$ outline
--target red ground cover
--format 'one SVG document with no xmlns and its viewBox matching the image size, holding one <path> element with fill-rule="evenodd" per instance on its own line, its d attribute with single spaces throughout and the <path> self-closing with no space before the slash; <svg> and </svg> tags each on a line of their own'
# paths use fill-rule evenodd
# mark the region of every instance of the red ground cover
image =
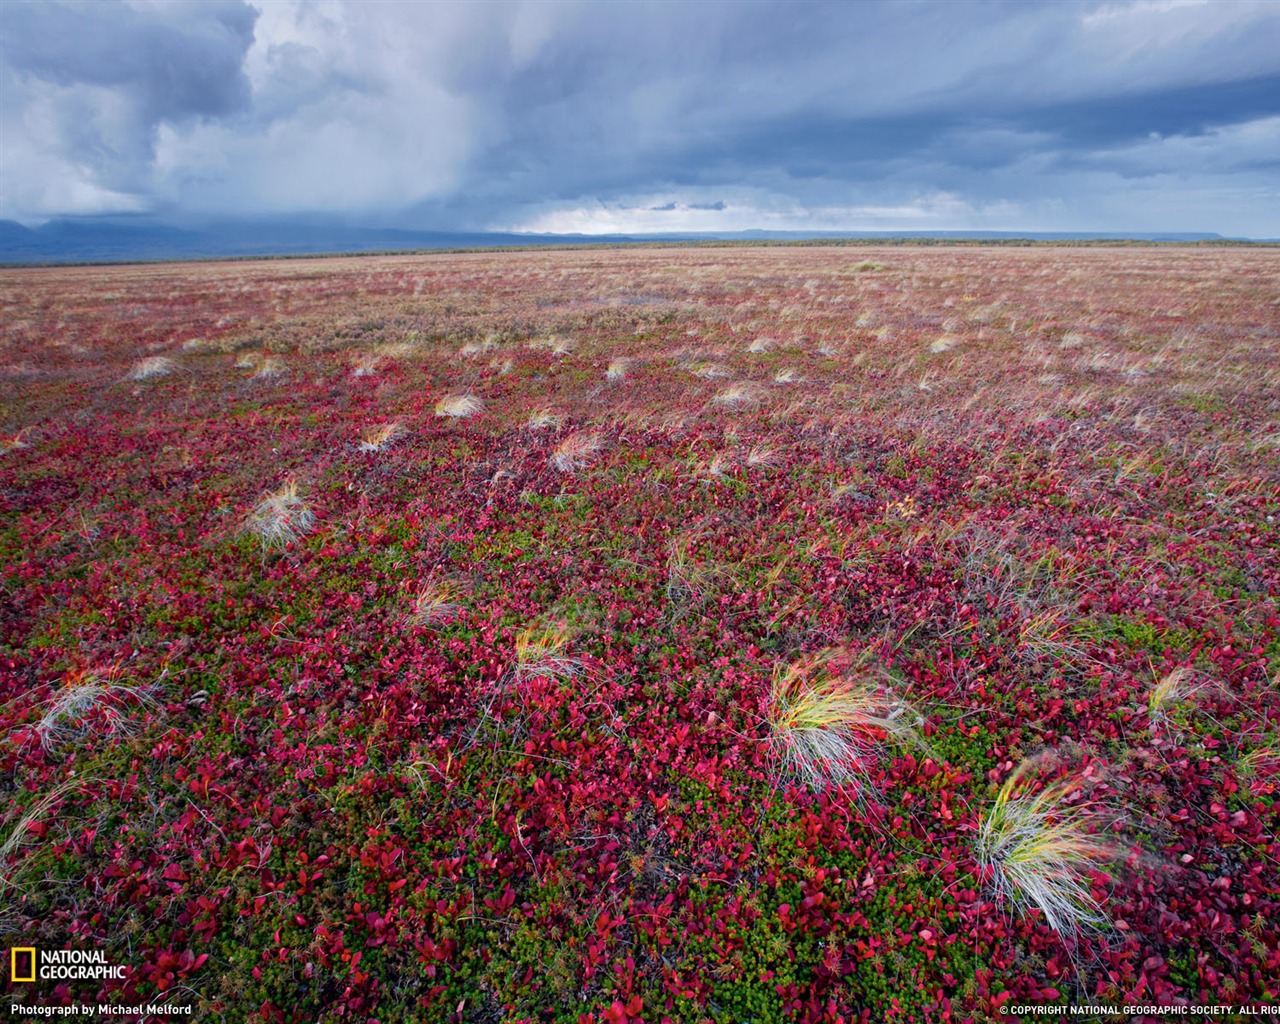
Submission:
<svg viewBox="0 0 1280 1024">
<path fill-rule="evenodd" d="M 1276 799 L 1280 713 L 1280 252 L 1272 248 L 727 247 L 519 252 L 0 271 L 0 864 L 7 945 L 103 950 L 128 980 L 9 986 L 27 1000 L 191 1003 L 196 1021 L 986 1021 L 1012 1004 L 1274 1004 L 1278 980 Z M 1066 861 L 1102 922 L 1055 931 L 1041 908 L 978 851 L 1002 786 L 1027 758 L 1039 758 L 1016 808 L 1059 779 L 1070 784 L 1043 828 L 1080 819 L 1114 857 Z M 776 680 L 824 658 L 914 726 L 907 740 L 863 722 L 849 762 L 805 786 L 779 719 Z"/>
</svg>

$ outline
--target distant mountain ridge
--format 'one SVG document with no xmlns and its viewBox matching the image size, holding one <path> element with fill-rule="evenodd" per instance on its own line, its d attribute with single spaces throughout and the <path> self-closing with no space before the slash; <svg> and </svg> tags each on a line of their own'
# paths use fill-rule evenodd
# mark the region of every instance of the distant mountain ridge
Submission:
<svg viewBox="0 0 1280 1024">
<path fill-rule="evenodd" d="M 0 221 L 0 264 L 156 261 L 191 259 L 525 246 L 623 243 L 914 239 L 947 241 L 972 240 L 1209 242 L 1229 240 L 1215 233 L 947 231 L 762 231 L 592 235 L 422 230 L 366 227 L 299 221 L 230 221 L 192 227 L 175 226 L 150 218 L 61 218 L 32 229 L 10 220 Z"/>
</svg>

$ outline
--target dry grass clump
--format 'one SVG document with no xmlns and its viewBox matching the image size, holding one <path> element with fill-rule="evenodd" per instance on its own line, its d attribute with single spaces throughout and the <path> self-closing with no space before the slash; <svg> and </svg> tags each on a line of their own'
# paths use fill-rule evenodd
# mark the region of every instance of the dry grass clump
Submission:
<svg viewBox="0 0 1280 1024">
<path fill-rule="evenodd" d="M 630 359 L 624 357 L 620 357 L 612 360 L 609 364 L 606 371 L 606 379 L 611 380 L 616 380 L 625 378 L 632 363 Z"/>
<path fill-rule="evenodd" d="M 1050 927 L 1068 939 L 1085 930 L 1104 926 L 1107 920 L 1090 886 L 1089 873 L 1104 865 L 1123 859 L 1118 847 L 1098 834 L 1110 825 L 1100 803 L 1085 795 L 1087 779 L 1075 774 L 1043 785 L 1037 790 L 1033 776 L 1045 759 L 1025 759 L 1004 783 L 981 826 L 977 846 L 978 861 L 999 898 L 1023 911 L 1038 907 Z"/>
<path fill-rule="evenodd" d="M 47 793 L 35 799 L 18 817 L 0 844 L 0 899 L 9 896 L 9 890 L 22 890 L 22 886 L 15 880 L 21 871 L 21 865 L 11 867 L 9 862 L 23 848 L 32 845 L 38 835 L 33 826 L 42 821 L 66 794 L 82 785 L 82 781 L 74 777 L 63 782 Z"/>
<path fill-rule="evenodd" d="M 254 369 L 258 364 L 261 357 L 258 353 L 246 352 L 237 356 L 233 365 L 235 369 Z"/>
<path fill-rule="evenodd" d="M 695 366 L 692 371 L 695 376 L 704 379 L 722 379 L 730 376 L 730 371 L 720 364 L 708 362 L 702 362 Z"/>
<path fill-rule="evenodd" d="M 365 353 L 358 356 L 352 364 L 352 376 L 357 378 L 375 375 L 383 359 L 377 353 Z"/>
<path fill-rule="evenodd" d="M 774 385 L 784 385 L 801 382 L 803 379 L 797 370 L 791 367 L 781 367 L 775 374 L 773 379 Z"/>
<path fill-rule="evenodd" d="M 785 774 L 796 777 L 814 790 L 865 777 L 865 763 L 885 740 L 920 744 L 917 728 L 920 720 L 907 703 L 877 678 L 855 673 L 856 666 L 838 671 L 835 665 L 846 657 L 837 649 L 806 657 L 774 672 L 767 710 L 771 747 Z"/>
<path fill-rule="evenodd" d="M 1148 699 L 1148 718 L 1152 732 L 1160 731 L 1168 727 L 1170 713 L 1178 706 L 1189 701 L 1205 687 L 1196 680 L 1194 671 L 1186 666 L 1181 666 L 1166 674 L 1153 688 Z"/>
<path fill-rule="evenodd" d="M 255 379 L 268 379 L 280 376 L 287 372 L 287 367 L 283 360 L 275 356 L 267 356 L 258 361 L 255 373 L 251 376 Z"/>
<path fill-rule="evenodd" d="M 561 417 L 551 410 L 543 409 L 534 411 L 527 422 L 527 428 L 533 430 L 556 429 L 560 425 Z"/>
<path fill-rule="evenodd" d="M 437 417 L 464 418 L 477 414 L 485 407 L 482 399 L 471 393 L 449 395 L 441 398 L 435 405 L 434 412 Z"/>
<path fill-rule="evenodd" d="M 754 354 L 761 354 L 769 352 L 773 347 L 775 343 L 774 339 L 762 336 L 755 339 L 747 346 L 747 352 Z"/>
<path fill-rule="evenodd" d="M 129 381 L 144 381 L 170 375 L 177 369 L 177 362 L 173 358 L 162 356 L 152 356 L 141 359 L 134 363 L 127 377 Z"/>
<path fill-rule="evenodd" d="M 431 627 L 441 623 L 457 614 L 463 607 L 461 603 L 462 589 L 458 584 L 450 580 L 433 580 L 424 583 L 415 594 L 406 618 L 410 625 Z"/>
<path fill-rule="evenodd" d="M 377 428 L 372 429 L 364 435 L 358 445 L 359 451 L 372 452 L 383 452 L 408 432 L 401 422 L 395 421 Z"/>
<path fill-rule="evenodd" d="M 555 335 L 550 335 L 546 337 L 535 339 L 527 343 L 527 348 L 550 351 L 552 355 L 566 356 L 574 352 L 575 344 L 573 340 Z"/>
<path fill-rule="evenodd" d="M 761 443 L 753 447 L 748 454 L 746 460 L 747 465 L 754 467 L 774 468 L 778 463 L 778 454 L 775 448 L 765 443 Z"/>
<path fill-rule="evenodd" d="M 759 391 L 754 384 L 744 382 L 732 385 L 718 393 L 712 400 L 712 404 L 726 408 L 739 408 L 757 405 L 760 401 Z"/>
<path fill-rule="evenodd" d="M 718 483 L 733 479 L 730 474 L 733 464 L 732 456 L 720 452 L 714 456 L 710 462 L 701 467 L 700 474 L 706 482 Z"/>
<path fill-rule="evenodd" d="M 0 439 L 0 452 L 5 452 L 29 448 L 29 444 L 23 440 L 23 435 L 27 433 L 31 428 L 25 428 L 10 438 Z"/>
<path fill-rule="evenodd" d="M 932 342 L 929 347 L 930 354 L 939 354 L 950 350 L 958 344 L 958 339 L 950 335 L 943 335 Z"/>
<path fill-rule="evenodd" d="M 603 447 L 604 442 L 600 435 L 591 433 L 576 433 L 565 438 L 553 451 L 548 463 L 556 470 L 562 472 L 570 472 L 586 466 Z"/>
<path fill-rule="evenodd" d="M 251 513 L 245 525 L 246 532 L 258 537 L 264 551 L 283 548 L 310 532 L 315 522 L 315 516 L 310 506 L 299 496 L 296 482 L 291 480 L 276 491 L 265 495 Z"/>
<path fill-rule="evenodd" d="M 1237 778 L 1243 781 L 1250 781 L 1263 771 L 1274 771 L 1280 767 L 1280 749 L 1270 743 L 1255 748 L 1235 762 L 1233 770 Z"/>
<path fill-rule="evenodd" d="M 497 348 L 499 343 L 494 339 L 487 338 L 482 341 L 470 341 L 465 343 L 460 349 L 458 355 L 464 357 L 473 357 L 489 353 Z"/>
<path fill-rule="evenodd" d="M 419 346 L 411 341 L 381 343 L 373 349 L 373 353 L 381 358 L 391 360 L 398 360 L 406 358 L 419 351 Z"/>
<path fill-rule="evenodd" d="M 92 732 L 107 735 L 132 732 L 134 727 L 127 717 L 129 709 L 154 703 L 147 688 L 132 686 L 119 682 L 119 672 L 113 670 L 103 675 L 92 673 L 74 673 L 67 677 L 61 690 L 52 698 L 41 705 L 44 711 L 34 730 L 44 750 L 51 750 L 63 743 L 80 738 Z"/>
<path fill-rule="evenodd" d="M 517 636 L 515 643 L 516 662 L 513 675 L 519 681 L 540 676 L 546 678 L 569 679 L 581 674 L 583 667 L 582 661 L 565 653 L 577 634 L 577 630 L 566 622 L 538 622 L 525 627 Z"/>
</svg>

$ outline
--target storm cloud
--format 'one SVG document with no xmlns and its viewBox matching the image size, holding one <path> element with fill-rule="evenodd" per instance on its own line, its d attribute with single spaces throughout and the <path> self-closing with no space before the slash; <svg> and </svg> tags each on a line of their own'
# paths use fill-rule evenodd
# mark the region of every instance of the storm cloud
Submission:
<svg viewBox="0 0 1280 1024">
<path fill-rule="evenodd" d="M 0 9 L 0 215 L 32 222 L 66 213 L 152 211 L 177 217 L 336 213 L 369 223 L 416 227 L 572 231 L 847 229 L 1198 230 L 1280 236 L 1280 4 L 1243 2 L 802 4 L 537 2 L 517 3 L 11 3 Z"/>
</svg>

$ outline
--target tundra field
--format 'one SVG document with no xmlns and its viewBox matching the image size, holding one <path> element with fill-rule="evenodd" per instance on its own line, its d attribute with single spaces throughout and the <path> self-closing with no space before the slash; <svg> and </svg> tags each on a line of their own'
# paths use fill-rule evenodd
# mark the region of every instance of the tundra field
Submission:
<svg viewBox="0 0 1280 1024">
<path fill-rule="evenodd" d="M 720 247 L 549 251 L 0 271 L 0 787 L 0 924 L 7 946 L 101 951 L 128 979 L 10 985 L 24 1001 L 192 1004 L 190 1020 L 228 1022 L 802 1022 L 1011 1020 L 1043 1004 L 1275 1005 L 1280 991 L 1280 250 L 1232 248 Z"/>
</svg>

